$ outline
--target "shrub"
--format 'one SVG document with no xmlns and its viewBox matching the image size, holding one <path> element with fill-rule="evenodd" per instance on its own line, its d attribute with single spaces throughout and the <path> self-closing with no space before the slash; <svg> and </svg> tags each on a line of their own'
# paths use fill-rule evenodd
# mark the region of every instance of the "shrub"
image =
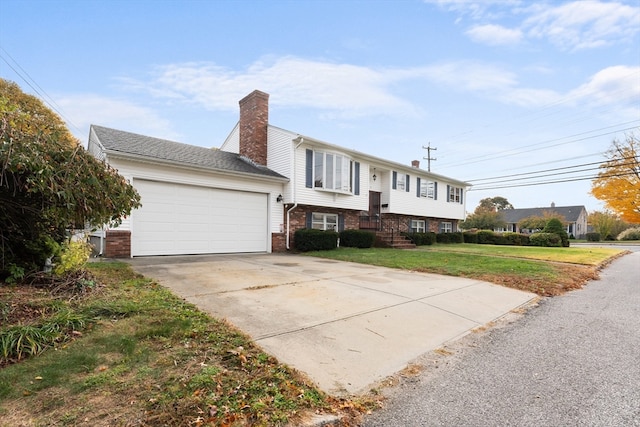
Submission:
<svg viewBox="0 0 640 427">
<path fill-rule="evenodd" d="M 490 230 L 481 230 L 477 232 L 477 243 L 482 244 L 495 244 L 496 240 L 496 233 Z"/>
<path fill-rule="evenodd" d="M 340 239 L 340 245 L 346 247 L 366 248 L 370 248 L 374 245 L 376 236 L 374 232 L 363 230 L 352 229 L 350 230 L 345 230 L 339 233 Z"/>
<path fill-rule="evenodd" d="M 569 237 L 561 221 L 557 218 L 551 218 L 547 223 L 542 231 L 544 233 L 553 233 L 558 235 L 561 239 L 561 243 L 562 247 L 569 247 Z"/>
<path fill-rule="evenodd" d="M 58 275 L 62 275 L 69 272 L 74 272 L 80 270 L 86 263 L 91 252 L 91 247 L 89 243 L 85 241 L 69 241 L 64 244 L 57 263 L 54 269 L 54 273 Z"/>
<path fill-rule="evenodd" d="M 599 242 L 601 239 L 600 233 L 594 232 L 589 232 L 591 233 L 586 233 L 586 240 L 592 242 Z"/>
<path fill-rule="evenodd" d="M 522 236 L 520 233 L 510 232 L 504 232 L 501 236 L 502 243 L 499 244 L 510 245 L 522 245 Z"/>
<path fill-rule="evenodd" d="M 337 243 L 339 235 L 336 231 L 327 231 L 312 229 L 298 229 L 294 235 L 294 244 L 296 249 L 301 252 L 321 250 L 329 250 L 337 248 Z"/>
<path fill-rule="evenodd" d="M 539 233 L 535 233 L 530 236 L 530 246 L 553 247 L 562 247 L 562 238 L 558 235 L 554 233 L 549 233 L 541 232 Z"/>
<path fill-rule="evenodd" d="M 631 228 L 627 229 L 622 232 L 617 236 L 617 240 L 629 241 L 630 240 L 640 240 L 640 227 L 634 227 L 636 228 Z"/>
<path fill-rule="evenodd" d="M 439 243 L 463 243 L 464 241 L 462 232 L 453 232 L 449 233 L 438 233 L 436 236 L 436 241 Z"/>
<path fill-rule="evenodd" d="M 416 232 L 411 233 L 403 233 L 403 235 L 407 236 L 414 244 L 418 246 L 427 245 L 431 245 L 436 243 L 436 233 L 432 232 L 426 232 L 422 233 Z"/>
<path fill-rule="evenodd" d="M 463 236 L 464 243 L 470 243 L 477 244 L 478 242 L 478 237 L 477 232 L 465 232 L 464 231 Z"/>
</svg>

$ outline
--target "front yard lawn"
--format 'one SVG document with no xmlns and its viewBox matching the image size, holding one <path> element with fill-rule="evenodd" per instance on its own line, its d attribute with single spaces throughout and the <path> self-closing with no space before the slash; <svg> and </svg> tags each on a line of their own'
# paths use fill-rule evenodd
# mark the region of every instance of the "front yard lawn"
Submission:
<svg viewBox="0 0 640 427">
<path fill-rule="evenodd" d="M 382 248 L 359 249 L 351 248 L 341 248 L 331 251 L 308 252 L 308 255 L 346 261 L 439 274 L 473 278 L 536 293 L 543 296 L 559 295 L 569 290 L 581 288 L 587 281 L 598 277 L 597 271 L 600 267 L 625 251 L 615 249 L 593 248 L 549 248 L 504 246 L 465 244 L 438 244 L 431 246 L 422 246 L 414 250 L 402 250 Z"/>
</svg>

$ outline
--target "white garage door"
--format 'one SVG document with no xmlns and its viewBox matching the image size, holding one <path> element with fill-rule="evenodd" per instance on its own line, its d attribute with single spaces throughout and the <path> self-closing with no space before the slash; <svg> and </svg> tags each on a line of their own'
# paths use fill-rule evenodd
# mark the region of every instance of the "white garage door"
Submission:
<svg viewBox="0 0 640 427">
<path fill-rule="evenodd" d="M 134 180 L 134 186 L 140 194 L 142 207 L 132 213 L 132 256 L 254 252 L 267 252 L 268 225 L 267 194 L 227 190 L 144 180 Z"/>
</svg>

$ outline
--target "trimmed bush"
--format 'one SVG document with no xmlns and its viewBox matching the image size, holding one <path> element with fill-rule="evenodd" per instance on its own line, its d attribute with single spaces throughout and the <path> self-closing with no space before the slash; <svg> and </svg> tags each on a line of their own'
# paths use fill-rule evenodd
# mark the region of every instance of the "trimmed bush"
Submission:
<svg viewBox="0 0 640 427">
<path fill-rule="evenodd" d="M 544 233 L 553 233 L 557 235 L 561 238 L 561 243 L 562 247 L 569 247 L 570 243 L 569 242 L 569 237 L 561 221 L 557 218 L 551 218 L 547 223 L 542 231 Z"/>
<path fill-rule="evenodd" d="M 539 233 L 535 233 L 530 236 L 530 246 L 553 247 L 562 247 L 562 238 L 558 235 L 554 233 L 549 233 L 541 232 Z"/>
<path fill-rule="evenodd" d="M 522 236 L 520 233 L 510 232 L 504 232 L 501 236 L 503 243 L 500 244 L 509 245 L 515 245 L 517 246 L 522 245 Z"/>
<path fill-rule="evenodd" d="M 374 245 L 376 237 L 375 233 L 370 231 L 354 229 L 340 231 L 340 245 L 345 247 L 366 248 L 370 248 Z"/>
<path fill-rule="evenodd" d="M 640 240 L 640 227 L 634 227 L 636 228 L 631 228 L 627 229 L 622 232 L 617 236 L 617 240 L 625 241 L 636 240 Z"/>
<path fill-rule="evenodd" d="M 478 237 L 477 232 L 463 232 L 463 235 L 464 243 L 468 243 L 477 244 L 478 242 Z"/>
<path fill-rule="evenodd" d="M 312 229 L 298 229 L 294 235 L 294 242 L 296 250 L 303 252 L 321 250 L 329 250 L 337 248 L 337 243 L 339 235 L 336 231 L 327 231 Z"/>
<path fill-rule="evenodd" d="M 401 233 L 407 237 L 417 246 L 429 245 L 433 245 L 436 241 L 436 233 L 432 232 L 426 232 L 422 233 L 416 232 L 411 233 Z"/>
<path fill-rule="evenodd" d="M 601 239 L 600 233 L 594 232 L 589 232 L 591 233 L 586 233 L 586 240 L 592 242 L 599 242 Z"/>
<path fill-rule="evenodd" d="M 496 233 L 490 230 L 481 230 L 477 232 L 477 243 L 480 244 L 496 244 L 497 238 Z"/>
<path fill-rule="evenodd" d="M 464 241 L 462 232 L 453 232 L 449 233 L 439 233 L 436 235 L 436 239 L 437 243 L 463 243 Z"/>
</svg>

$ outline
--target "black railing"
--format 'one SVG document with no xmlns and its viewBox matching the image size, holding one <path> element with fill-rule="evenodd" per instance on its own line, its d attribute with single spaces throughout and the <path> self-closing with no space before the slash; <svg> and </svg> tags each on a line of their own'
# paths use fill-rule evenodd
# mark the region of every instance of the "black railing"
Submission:
<svg viewBox="0 0 640 427">
<path fill-rule="evenodd" d="M 371 216 L 359 216 L 359 229 L 369 230 L 382 231 L 382 224 L 380 215 L 375 215 Z"/>
</svg>

